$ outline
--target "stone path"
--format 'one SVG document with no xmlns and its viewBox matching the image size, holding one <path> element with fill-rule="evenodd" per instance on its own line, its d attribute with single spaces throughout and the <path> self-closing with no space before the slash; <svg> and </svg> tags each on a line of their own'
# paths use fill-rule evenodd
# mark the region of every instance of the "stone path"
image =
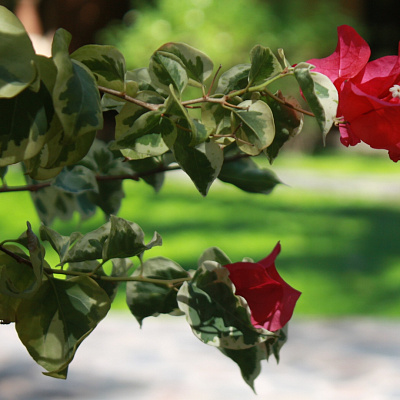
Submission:
<svg viewBox="0 0 400 400">
<path fill-rule="evenodd" d="M 400 197 L 400 175 L 390 174 L 378 174 L 370 175 L 359 173 L 339 174 L 335 171 L 319 171 L 304 169 L 297 171 L 291 168 L 281 168 L 274 169 L 280 179 L 294 191 L 299 189 L 314 192 L 323 192 L 338 195 L 342 198 L 351 197 L 357 197 L 371 199 L 397 201 Z"/>
<path fill-rule="evenodd" d="M 158 400 L 239 400 L 275 398 L 281 400 L 400 400 L 400 321 L 356 318 L 352 319 L 295 319 L 291 322 L 288 343 L 282 348 L 280 365 L 272 359 L 268 362 L 263 362 L 262 372 L 256 382 L 257 397 L 245 384 L 236 365 L 213 348 L 203 344 L 193 336 L 183 317 L 164 317 L 146 319 L 142 330 L 128 313 L 120 314 L 114 312 L 106 318 L 82 344 L 70 368 L 68 380 L 62 381 L 46 377 L 41 374 L 41 368 L 34 363 L 18 339 L 13 325 L 0 326 L 0 400 L 7 400 Z"/>
</svg>

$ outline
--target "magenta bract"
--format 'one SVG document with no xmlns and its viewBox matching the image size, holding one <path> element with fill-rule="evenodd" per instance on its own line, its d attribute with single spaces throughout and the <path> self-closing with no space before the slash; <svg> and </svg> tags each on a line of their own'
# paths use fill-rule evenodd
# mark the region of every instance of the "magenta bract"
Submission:
<svg viewBox="0 0 400 400">
<path fill-rule="evenodd" d="M 369 62 L 370 50 L 368 45 L 353 28 L 344 25 L 338 28 L 338 44 L 334 53 L 323 59 L 312 59 L 307 62 L 316 66 L 315 70 L 329 77 L 335 85 L 339 93 L 339 103 L 337 117 L 344 122 L 339 125 L 342 143 L 347 146 L 356 144 L 361 141 L 376 149 L 387 149 L 390 157 L 394 162 L 400 160 L 400 56 L 388 56 Z"/>
<path fill-rule="evenodd" d="M 278 243 L 270 255 L 257 263 L 245 262 L 241 262 L 225 265 L 230 273 L 229 277 L 236 289 L 235 294 L 243 297 L 248 303 L 251 313 L 251 323 L 257 328 L 264 328 L 270 331 L 276 331 L 282 328 L 289 321 L 292 316 L 295 305 L 301 293 L 290 286 L 281 278 L 276 269 L 275 264 L 275 260 L 281 249 L 280 243 Z"/>
</svg>

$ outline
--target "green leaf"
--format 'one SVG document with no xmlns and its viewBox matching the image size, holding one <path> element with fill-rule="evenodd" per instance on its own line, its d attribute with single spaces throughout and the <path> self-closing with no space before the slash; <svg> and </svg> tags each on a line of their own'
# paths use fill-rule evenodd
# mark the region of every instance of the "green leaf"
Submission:
<svg viewBox="0 0 400 400">
<path fill-rule="evenodd" d="M 256 378 L 257 378 L 261 371 L 261 361 L 266 358 L 264 343 L 245 349 L 236 350 L 225 348 L 218 348 L 223 354 L 231 359 L 239 366 L 242 376 L 245 381 L 253 390 L 255 393 L 254 382 Z"/>
<path fill-rule="evenodd" d="M 231 263 L 231 261 L 225 253 L 220 249 L 216 247 L 211 247 L 204 251 L 199 259 L 198 264 L 199 268 L 206 261 L 214 261 L 222 265 L 226 265 Z"/>
<path fill-rule="evenodd" d="M 0 6 L 0 98 L 11 98 L 17 95 L 29 86 L 35 79 L 37 75 L 37 70 L 35 66 L 35 52 L 25 28 L 15 15 L 4 6 Z M 1 106 L 2 115 L 6 115 L 3 108 Z"/>
<path fill-rule="evenodd" d="M 159 128 L 162 118 L 162 112 L 158 111 L 149 111 L 142 114 L 133 122 L 132 126 L 121 135 L 117 139 L 115 143 L 111 147 L 113 150 L 130 148 L 131 146 L 135 146 L 136 140 L 146 135 L 157 133 L 159 133 Z M 120 121 L 122 117 L 116 119 Z"/>
<path fill-rule="evenodd" d="M 111 226 L 111 221 L 106 223 L 97 229 L 86 234 L 75 242 L 64 257 L 62 262 L 80 262 L 90 260 L 94 260 L 101 259 L 103 254 L 103 247 L 106 241 L 110 234 Z"/>
<path fill-rule="evenodd" d="M 31 196 L 35 207 L 41 221 L 48 226 L 55 218 L 59 218 L 62 220 L 69 220 L 76 211 L 80 214 L 82 219 L 87 219 L 95 213 L 96 207 L 88 201 L 86 193 L 75 195 L 75 194 L 63 191 L 55 187 L 49 186 L 35 192 L 31 192 Z M 27 178 L 27 183 L 32 184 L 37 182 Z"/>
<path fill-rule="evenodd" d="M 44 258 L 45 254 L 45 250 L 32 230 L 29 222 L 27 222 L 27 230 L 16 240 L 10 240 L 5 242 L 12 242 L 20 244 L 27 248 L 29 256 L 17 246 L 13 245 L 4 246 L 4 251 L 0 251 L 0 292 L 7 296 L 24 298 L 29 297 L 41 286 L 44 267 L 48 266 Z"/>
<path fill-rule="evenodd" d="M 71 58 L 75 59 L 88 67 L 95 76 L 98 85 L 102 86 L 122 92 L 126 91 L 125 90 L 124 82 L 125 78 L 125 60 L 122 54 L 115 47 L 106 45 L 87 45 L 81 47 L 71 54 Z"/>
<path fill-rule="evenodd" d="M 17 311 L 16 329 L 20 339 L 36 362 L 48 371 L 46 375 L 66 379 L 68 366 L 72 360 L 78 347 L 82 342 L 95 328 L 108 312 L 110 307 L 110 300 L 106 293 L 89 277 L 77 277 L 71 279 L 63 280 L 52 278 L 48 278 L 31 298 L 21 301 Z"/>
<path fill-rule="evenodd" d="M 27 222 L 27 229 L 26 233 L 27 237 L 27 247 L 28 249 L 33 272 L 35 277 L 35 285 L 31 289 L 32 293 L 42 284 L 43 271 L 46 263 L 44 259 L 45 255 L 45 251 L 44 247 L 40 243 L 38 237 L 32 232 L 31 226 L 29 222 Z"/>
<path fill-rule="evenodd" d="M 138 85 L 138 89 L 141 91 L 151 91 L 153 92 L 157 90 L 157 87 L 152 82 L 148 68 L 139 68 L 133 70 L 127 71 L 125 77 L 126 81 L 133 81 L 137 83 Z"/>
<path fill-rule="evenodd" d="M 9 324 L 16 321 L 16 311 L 18 307 L 21 300 L 20 298 L 13 297 L 5 295 L 4 296 L 1 292 L 0 295 L 0 324 Z"/>
<path fill-rule="evenodd" d="M 284 50 L 282 48 L 278 48 L 278 55 L 282 63 L 284 68 L 290 68 L 293 64 L 289 62 L 286 58 Z"/>
<path fill-rule="evenodd" d="M 59 173 L 60 173 L 63 167 L 78 163 L 89 151 L 95 138 L 95 132 L 91 132 L 77 138 L 72 142 L 61 145 L 64 135 L 62 129 L 50 140 L 45 144 L 40 154 L 33 158 L 25 162 L 29 176 L 34 179 L 43 180 L 53 178 Z"/>
<path fill-rule="evenodd" d="M 99 266 L 99 262 L 95 260 L 91 260 L 89 261 L 80 262 L 74 263 L 69 263 L 68 268 L 68 272 L 90 273 L 95 271 L 95 276 L 90 277 L 107 293 L 111 303 L 115 298 L 120 284 L 119 282 L 109 281 L 98 278 L 98 276 L 103 277 L 107 276 L 102 266 Z M 72 279 L 70 277 L 66 279 Z"/>
<path fill-rule="evenodd" d="M 46 134 L 54 114 L 51 97 L 46 88 L 42 85 L 38 93 L 32 91 L 28 88 L 17 96 L 10 99 L 0 99 L 0 108 L 2 113 L 2 117 L 0 121 L 0 167 L 12 164 L 34 157 L 40 152 L 48 138 Z"/>
<path fill-rule="evenodd" d="M 188 74 L 180 59 L 173 54 L 163 51 L 158 50 L 151 56 L 149 67 L 149 74 L 154 85 L 168 92 L 171 84 L 180 94 L 184 89 L 188 82 Z"/>
<path fill-rule="evenodd" d="M 65 255 L 68 253 L 69 249 L 74 242 L 78 239 L 82 238 L 83 236 L 81 233 L 77 232 L 72 233 L 70 236 L 63 236 L 54 230 L 44 225 L 40 226 L 40 237 L 42 241 L 48 241 L 52 247 L 57 253 L 60 259 L 60 264 L 64 264 Z"/>
<path fill-rule="evenodd" d="M 302 113 L 298 112 L 291 108 L 286 106 L 270 97 L 267 97 L 266 100 L 272 111 L 274 117 L 275 127 L 275 136 L 273 141 L 269 147 L 264 150 L 271 164 L 278 154 L 281 147 L 292 137 L 296 136 L 302 130 L 304 117 Z M 285 99 L 281 92 L 279 91 L 274 95 L 295 106 L 299 106 L 297 100 L 293 98 Z"/>
<path fill-rule="evenodd" d="M 126 274 L 133 266 L 133 265 L 132 261 L 128 258 L 116 258 L 118 259 L 114 259 L 111 261 L 113 266 L 112 269 L 111 276 L 114 277 L 119 277 L 126 276 Z"/>
<path fill-rule="evenodd" d="M 167 43 L 160 47 L 158 51 L 174 54 L 180 60 L 186 69 L 189 77 L 195 81 L 203 84 L 206 79 L 212 74 L 213 68 L 213 64 L 210 58 L 202 52 L 184 43 L 174 43 L 170 42 L 172 43 Z"/>
<path fill-rule="evenodd" d="M 121 157 L 119 157 L 111 151 L 109 149 L 106 143 L 96 139 L 85 158 L 78 163 L 88 168 L 96 175 L 102 176 L 121 175 L 125 175 L 132 174 L 132 170 L 129 167 L 128 163 L 122 161 Z M 116 214 L 119 210 L 121 205 L 121 202 L 125 195 L 123 189 L 123 180 L 102 180 L 97 181 L 98 193 L 92 192 L 88 193 L 89 200 L 101 208 L 106 215 Z"/>
<path fill-rule="evenodd" d="M 255 393 L 254 382 L 255 380 L 261 372 L 261 361 L 265 359 L 269 359 L 270 355 L 273 354 L 279 363 L 279 352 L 281 348 L 286 341 L 287 337 L 287 324 L 285 327 L 275 333 L 275 336 L 269 338 L 263 342 L 250 348 L 237 350 L 225 348 L 218 348 L 222 353 L 233 360 L 240 368 L 242 376 L 245 381 L 253 390 Z"/>
<path fill-rule="evenodd" d="M 151 123 L 151 121 L 154 117 L 158 118 L 161 124 L 161 113 L 154 111 L 151 114 L 144 117 L 148 111 L 139 105 L 131 103 L 126 103 L 122 108 L 120 112 L 115 118 L 116 122 L 115 135 L 116 141 L 111 147 L 116 150 L 121 149 L 123 155 L 129 158 L 135 158 L 136 152 L 131 153 L 135 157 L 130 157 L 131 152 L 129 148 L 135 149 L 136 139 L 147 134 L 158 133 L 160 128 L 157 124 L 149 126 L 150 132 L 142 132 L 146 127 L 145 122 Z M 153 104 L 164 104 L 165 99 L 156 92 L 149 91 L 139 92 L 136 99 Z M 142 117 L 141 121 L 137 121 Z"/>
<path fill-rule="evenodd" d="M 204 125 L 200 123 L 196 120 L 191 118 L 186 108 L 182 104 L 177 94 L 171 85 L 170 90 L 170 95 L 165 104 L 165 110 L 162 110 L 163 113 L 168 115 L 170 119 L 176 126 L 178 132 L 180 132 L 180 136 L 183 140 L 186 143 L 190 146 L 195 146 L 205 141 L 208 137 L 209 133 Z M 176 138 L 175 132 L 166 131 L 163 135 L 165 141 L 171 149 Z"/>
<path fill-rule="evenodd" d="M 279 362 L 280 358 L 280 350 L 286 342 L 288 337 L 288 324 L 286 324 L 283 328 L 276 332 L 274 333 L 278 336 L 276 336 L 272 339 L 267 340 L 264 344 L 267 359 L 269 359 L 269 356 L 273 354 L 277 362 Z"/>
<path fill-rule="evenodd" d="M 4 167 L 0 167 L 0 178 L 2 181 L 4 185 L 5 182 L 5 177 L 8 171 L 8 167 L 6 166 Z"/>
<path fill-rule="evenodd" d="M 215 92 L 216 93 L 228 94 L 230 92 L 235 90 L 239 90 L 247 87 L 249 74 L 251 68 L 251 64 L 238 64 L 230 69 L 223 73 L 219 79 L 217 88 Z"/>
<path fill-rule="evenodd" d="M 249 72 L 249 86 L 257 86 L 262 84 L 266 82 L 273 77 L 277 75 L 282 71 L 282 67 L 277 59 L 270 49 L 259 45 L 257 45 L 252 49 L 250 54 L 251 62 L 251 68 Z"/>
<path fill-rule="evenodd" d="M 178 314 L 179 310 L 176 298 L 177 293 L 174 287 L 170 285 L 136 281 L 131 281 L 127 283 L 126 292 L 126 300 L 129 308 L 141 326 L 144 318 L 151 316 L 156 316 L 162 313 L 167 314 Z M 184 278 L 188 278 L 188 273 L 183 268 L 173 261 L 169 259 L 161 257 L 155 257 L 144 262 L 142 267 L 144 272 L 143 277 L 164 280 L 171 280 Z M 139 276 L 140 273 L 139 268 L 132 276 L 134 277 Z"/>
<path fill-rule="evenodd" d="M 180 309 L 184 312 L 195 336 L 205 343 L 217 347 L 236 349 L 245 349 L 263 342 L 274 335 L 264 329 L 255 329 L 250 321 L 250 311 L 244 299 L 234 294 L 235 289 L 229 278 L 229 271 L 216 262 L 212 261 L 205 261 L 197 271 L 191 281 L 184 283 L 179 290 L 177 298 Z"/>
<path fill-rule="evenodd" d="M 316 118 L 324 139 L 331 128 L 337 113 L 338 99 L 338 93 L 335 87 L 329 78 L 322 74 L 311 71 L 312 65 L 305 63 L 299 63 L 294 69 L 294 75 L 311 110 L 314 114 Z"/>
<path fill-rule="evenodd" d="M 129 149 L 124 149 L 120 151 L 127 159 L 135 160 L 159 156 L 165 153 L 169 150 L 168 146 L 165 143 L 161 134 L 157 133 L 151 133 L 140 137 L 133 142 L 129 147 Z M 159 125 L 159 129 L 162 130 L 161 126 L 168 126 L 169 130 L 174 132 L 175 126 L 171 122 L 166 119 L 162 119 Z"/>
<path fill-rule="evenodd" d="M 53 93 L 54 87 L 57 77 L 57 69 L 52 58 L 44 57 L 46 56 L 36 55 L 36 64 L 38 68 L 41 81 L 41 83 L 45 85 L 49 93 Z"/>
<path fill-rule="evenodd" d="M 246 192 L 254 193 L 269 194 L 273 190 L 275 186 L 281 182 L 272 170 L 259 168 L 255 162 L 249 158 L 241 158 L 236 160 L 229 160 L 225 161 L 221 169 L 221 171 L 218 177 L 222 181 L 232 184 Z"/>
<path fill-rule="evenodd" d="M 58 71 L 53 93 L 53 99 L 56 111 L 62 125 L 65 134 L 63 142 L 68 143 L 72 141 L 77 137 L 87 134 L 102 128 L 103 124 L 102 113 L 100 101 L 100 97 L 96 82 L 90 70 L 83 64 L 75 60 L 71 59 L 68 53 L 68 48 L 71 37 L 69 33 L 62 29 L 58 29 L 55 34 L 52 49 L 53 55 L 53 59 Z"/>
<path fill-rule="evenodd" d="M 240 126 L 236 133 L 238 147 L 247 154 L 253 155 L 257 155 L 271 144 L 275 135 L 275 127 L 273 114 L 269 106 L 264 102 L 260 100 L 253 102 L 251 100 L 247 100 L 239 104 L 240 107 L 247 108 L 242 110 L 238 109 L 233 109 L 233 113 L 239 122 Z"/>
<path fill-rule="evenodd" d="M 147 158 L 138 160 L 133 160 L 127 163 L 130 167 L 134 173 L 143 173 L 147 172 L 154 171 L 163 167 L 164 165 L 162 161 L 160 161 L 154 157 Z M 165 172 L 160 172 L 156 173 L 153 173 L 146 176 L 145 173 L 142 179 L 148 184 L 153 187 L 156 192 L 160 190 L 163 184 L 165 176 Z"/>
<path fill-rule="evenodd" d="M 27 231 L 25 231 L 16 239 L 3 241 L 3 243 L 7 243 L 11 242 L 12 243 L 16 243 L 21 245 L 27 249 L 28 249 L 28 240 L 29 242 Z"/>
<path fill-rule="evenodd" d="M 55 180 L 52 185 L 57 188 L 66 192 L 77 194 L 83 193 L 88 191 L 92 191 L 98 193 L 99 189 L 97 183 L 95 174 L 90 169 L 85 167 L 81 165 L 76 165 L 70 169 L 65 169 L 59 174 Z"/>
<path fill-rule="evenodd" d="M 224 135 L 228 136 L 231 135 L 232 131 L 231 127 L 232 123 L 231 118 L 231 110 L 224 107 L 220 104 L 217 104 L 208 102 L 202 105 L 201 112 L 201 117 L 202 121 L 208 132 L 208 135 Z M 222 138 L 222 144 L 227 144 L 235 139 L 228 137 L 224 137 L 226 138 Z M 219 140 L 217 139 L 214 137 L 215 140 Z"/>
<path fill-rule="evenodd" d="M 118 113 L 122 110 L 123 106 L 127 103 L 124 100 L 117 98 L 114 96 L 107 94 L 103 94 L 102 98 L 101 99 L 101 104 L 102 110 L 103 112 L 110 111 L 115 111 Z"/>
<path fill-rule="evenodd" d="M 5 296 L 6 298 L 10 297 L 17 298 L 30 297 L 39 286 L 38 278 L 33 270 L 29 257 L 22 249 L 15 245 L 3 245 L 4 249 L 14 254 L 22 260 L 26 262 L 21 262 L 12 257 L 7 253 L 0 250 L 0 294 Z M 13 308 L 10 311 L 9 307 L 17 304 L 10 300 L 6 308 L 12 313 Z"/>
<path fill-rule="evenodd" d="M 108 181 L 102 181 L 98 182 L 98 193 L 92 192 L 88 194 L 89 201 L 101 208 L 101 209 L 107 217 L 112 214 L 117 214 L 120 209 L 122 203 L 122 199 L 126 196 L 123 189 L 123 180 L 112 180 Z"/>
<path fill-rule="evenodd" d="M 195 147 L 190 147 L 177 140 L 174 145 L 173 150 L 174 155 L 178 163 L 191 179 L 199 191 L 204 196 L 206 196 L 211 185 L 218 176 L 223 162 L 223 152 L 217 143 L 210 141 L 204 142 Z"/>
<path fill-rule="evenodd" d="M 154 238 L 149 244 L 145 245 L 144 240 L 144 233 L 140 226 L 133 222 L 130 222 L 112 215 L 110 221 L 110 231 L 109 236 L 104 245 L 102 256 L 103 260 L 108 260 L 114 258 L 125 258 L 134 256 L 138 256 L 145 251 L 156 245 L 161 245 L 161 238 L 156 232 Z"/>
</svg>

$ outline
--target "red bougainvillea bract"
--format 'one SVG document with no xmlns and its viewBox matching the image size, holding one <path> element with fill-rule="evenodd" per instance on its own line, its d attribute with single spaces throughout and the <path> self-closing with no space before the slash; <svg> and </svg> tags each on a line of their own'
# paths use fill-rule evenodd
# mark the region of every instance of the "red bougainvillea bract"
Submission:
<svg viewBox="0 0 400 400">
<path fill-rule="evenodd" d="M 251 312 L 251 323 L 257 328 L 264 328 L 270 331 L 276 331 L 285 326 L 292 316 L 295 305 L 301 293 L 290 286 L 281 278 L 276 269 L 275 264 L 275 260 L 281 249 L 280 243 L 278 243 L 270 255 L 257 263 L 247 262 L 239 262 L 223 266 L 229 270 L 229 277 L 236 289 L 236 295 L 242 296 L 247 302 Z"/>
<path fill-rule="evenodd" d="M 322 59 L 312 59 L 308 62 L 316 67 L 313 71 L 319 72 L 329 77 L 336 87 L 339 93 L 338 117 L 342 143 L 346 146 L 355 145 L 361 141 L 376 149 L 387 149 L 391 159 L 397 162 L 400 158 L 400 56 L 386 56 L 369 62 L 371 52 L 367 43 L 352 27 L 344 25 L 338 28 L 338 42 L 335 52 L 331 55 Z"/>
</svg>

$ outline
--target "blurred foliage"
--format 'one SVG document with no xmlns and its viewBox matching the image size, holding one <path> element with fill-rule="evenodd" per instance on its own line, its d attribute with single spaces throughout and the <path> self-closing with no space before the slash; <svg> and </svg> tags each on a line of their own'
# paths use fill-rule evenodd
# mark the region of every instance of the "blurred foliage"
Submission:
<svg viewBox="0 0 400 400">
<path fill-rule="evenodd" d="M 177 0 L 159 0 L 147 4 L 132 2 L 137 5 L 125 15 L 123 22 L 113 24 L 99 34 L 100 42 L 116 45 L 125 55 L 129 69 L 147 66 L 149 52 L 169 41 L 179 41 L 187 43 L 203 51 L 217 64 L 221 63 L 225 70 L 233 64 L 248 62 L 250 49 L 257 44 L 268 46 L 274 51 L 283 47 L 290 62 L 294 63 L 312 58 L 324 56 L 336 46 L 336 26 L 343 24 L 350 24 L 363 33 L 361 22 L 357 20 L 347 8 L 343 8 L 344 2 L 337 0 L 315 1 L 293 0 L 268 1 L 250 0 L 188 0 L 184 2 Z"/>
</svg>

